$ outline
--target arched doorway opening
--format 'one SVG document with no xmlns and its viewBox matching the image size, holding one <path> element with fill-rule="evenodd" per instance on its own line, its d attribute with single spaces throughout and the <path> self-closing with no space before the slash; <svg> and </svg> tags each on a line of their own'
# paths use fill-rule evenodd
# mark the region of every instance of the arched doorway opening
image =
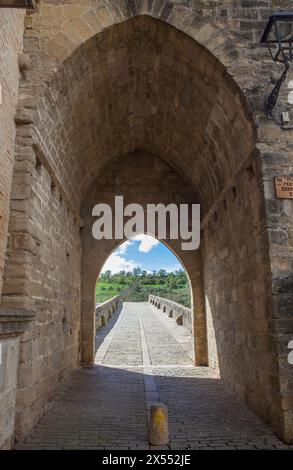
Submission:
<svg viewBox="0 0 293 470">
<path fill-rule="evenodd" d="M 95 291 L 96 308 L 95 323 L 95 331 L 106 324 L 105 319 L 111 319 L 104 312 L 112 309 L 113 313 L 121 308 L 121 303 L 126 304 L 134 302 L 143 308 L 145 304 L 155 305 L 163 313 L 167 314 L 161 318 L 173 318 L 174 324 L 183 325 L 185 329 L 183 337 L 185 349 L 194 362 L 194 336 L 192 286 L 189 276 L 179 259 L 168 246 L 151 235 L 141 234 L 131 239 L 121 243 L 110 255 L 104 264 L 97 280 Z M 128 343 L 133 339 L 130 329 Z M 117 301 L 114 307 L 115 297 Z"/>
<path fill-rule="evenodd" d="M 97 280 L 96 289 L 96 302 L 100 303 L 106 301 L 116 295 L 120 295 L 124 301 L 133 301 L 146 302 L 151 294 L 168 298 L 185 306 L 191 309 L 191 293 L 189 285 L 190 281 L 184 267 L 176 255 L 163 242 L 148 234 L 140 234 L 130 239 L 121 243 L 107 259 L 104 264 Z"/>
<path fill-rule="evenodd" d="M 157 205 L 158 201 L 166 206 L 174 201 L 182 202 L 190 204 L 196 202 L 197 198 L 190 184 L 162 159 L 143 151 L 136 151 L 124 157 L 113 160 L 110 164 L 104 167 L 97 182 L 93 184 L 84 201 L 81 212 L 84 226 L 82 230 L 83 255 L 82 268 L 82 307 L 81 328 L 82 362 L 87 363 L 92 363 L 94 359 L 94 311 L 95 301 L 94 296 L 96 280 L 106 260 L 122 241 L 110 239 L 95 240 L 92 234 L 93 219 L 92 212 L 94 205 L 100 202 L 109 204 L 114 215 L 115 211 L 115 195 L 123 196 L 125 204 L 140 203 L 146 216 L 147 205 L 153 203 Z M 185 269 L 188 275 L 191 294 L 191 310 L 197 314 L 193 321 L 193 334 L 195 345 L 195 364 L 200 365 L 207 365 L 207 339 L 205 331 L 204 297 L 202 279 L 202 267 L 200 250 L 187 251 L 181 249 L 182 239 L 161 240 L 173 252 Z M 120 183 L 120 177 L 126 170 L 128 174 Z M 109 174 L 114 182 L 109 186 Z M 154 188 L 160 188 L 159 196 Z M 156 232 L 153 236 L 157 237 Z"/>
</svg>

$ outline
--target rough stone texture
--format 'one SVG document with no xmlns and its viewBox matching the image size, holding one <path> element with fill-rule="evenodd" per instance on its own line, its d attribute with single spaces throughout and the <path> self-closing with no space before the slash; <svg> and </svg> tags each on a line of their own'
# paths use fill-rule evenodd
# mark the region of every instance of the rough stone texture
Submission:
<svg viewBox="0 0 293 470">
<path fill-rule="evenodd" d="M 231 181 L 231 185 L 222 195 L 208 221 L 202 224 L 203 233 L 201 249 L 204 262 L 204 279 L 206 302 L 206 308 L 213 320 L 216 342 L 216 346 L 210 341 L 208 345 L 213 362 L 217 362 L 215 352 L 216 348 L 221 376 L 227 385 L 243 399 L 267 421 L 274 423 L 275 428 L 280 428 L 282 420 L 280 409 L 280 391 L 278 386 L 277 347 L 277 341 L 272 341 L 276 334 L 274 322 L 268 320 L 272 314 L 269 302 L 270 269 L 267 249 L 267 237 L 260 188 L 263 184 L 253 161 L 247 161 L 247 167 L 251 171 L 244 170 Z"/>
<path fill-rule="evenodd" d="M 253 151 L 253 127 L 248 118 L 247 108 L 242 105 L 242 98 L 236 85 L 226 73 L 223 65 L 204 48 L 174 28 L 156 20 L 143 16 L 114 26 L 93 37 L 66 59 L 41 98 L 37 112 L 33 110 L 37 105 L 36 89 L 32 87 L 30 74 L 24 84 L 25 99 L 20 99 L 17 119 L 25 125 L 26 134 L 46 156 L 52 170 L 56 173 L 72 203 L 79 207 L 88 190 L 107 162 L 138 149 L 142 149 L 159 156 L 187 177 L 200 197 L 204 212 L 208 209 L 239 166 Z M 34 95 L 31 99 L 27 98 L 30 93 Z"/>
<path fill-rule="evenodd" d="M 5 253 L 7 242 L 7 232 L 8 226 L 10 197 L 14 159 L 14 151 L 15 129 L 14 118 L 16 110 L 18 96 L 19 74 L 18 57 L 22 49 L 23 44 L 24 18 L 24 12 L 6 9 L 0 11 L 0 29 L 1 33 L 0 40 L 0 141 L 0 246 L 0 295 L 1 297 Z"/>
<path fill-rule="evenodd" d="M 0 136 L 0 297 L 2 292 L 4 262 L 7 243 L 10 198 L 14 160 L 15 130 L 14 118 L 17 106 L 20 71 L 19 66 L 19 58 L 23 45 L 24 20 L 25 12 L 6 9 L 0 11 Z M 6 312 L 0 311 L 0 345 L 1 351 L 0 378 L 0 449 L 9 449 L 14 439 L 15 408 L 19 352 L 19 338 L 23 325 L 20 318 L 14 318 Z M 10 337 L 12 333 L 15 337 Z"/>
<path fill-rule="evenodd" d="M 0 405 L 0 449 L 10 449 L 14 439 L 15 404 L 16 399 L 17 379 L 17 372 L 19 356 L 19 337 L 11 337 L 13 338 L 0 339 Z"/>
<path fill-rule="evenodd" d="M 168 315 L 174 318 L 177 323 L 180 316 L 179 324 L 185 326 L 191 333 L 193 329 L 193 321 L 192 310 L 177 303 L 161 297 L 153 295 L 149 295 L 149 302 L 156 307 L 164 312 L 168 313 Z"/>
<path fill-rule="evenodd" d="M 57 390 L 60 383 L 68 377 L 70 373 L 78 367 L 80 360 L 79 344 L 80 326 L 80 248 L 79 227 L 72 213 L 55 185 L 46 168 L 36 157 L 35 153 L 20 150 L 16 157 L 11 203 L 10 234 L 5 271 L 5 282 L 2 298 L 2 305 L 10 308 L 29 307 L 37 313 L 35 320 L 21 338 L 16 417 L 16 439 L 21 439 L 25 432 L 37 422 L 45 408 L 47 402 Z"/>
<path fill-rule="evenodd" d="M 30 322 L 34 320 L 35 316 L 35 312 L 22 309 L 4 308 L 0 308 L 0 338 L 6 338 L 12 336 L 16 337 L 21 335 L 26 329 L 29 325 Z"/>
<path fill-rule="evenodd" d="M 93 367 L 79 370 L 53 401 L 48 411 L 23 445 L 16 446 L 17 449 L 103 449 L 111 450 L 168 449 L 174 450 L 181 449 L 227 449 L 293 449 L 281 442 L 266 425 L 232 394 L 226 391 L 222 381 L 215 377 L 214 372 L 208 368 L 194 367 L 177 340 L 175 331 L 173 336 L 160 320 L 161 316 L 148 303 L 131 303 L 125 302 L 120 315 L 114 314 L 106 327 L 100 328 L 97 332 L 97 343 L 102 344 L 97 351 L 96 363 Z M 154 396 L 168 407 L 170 443 L 167 447 L 153 447 L 148 444 L 148 430 L 147 413 L 148 401 Z M 144 336 L 147 341 L 147 349 L 143 350 Z M 129 337 L 129 324 L 133 333 Z M 99 354 L 106 343 L 107 347 Z M 180 330 L 185 327 L 176 327 Z"/>
<path fill-rule="evenodd" d="M 200 358 L 204 358 L 208 347 L 210 357 L 215 358 L 217 349 L 221 374 L 225 383 L 234 390 L 288 442 L 292 442 L 293 368 L 287 362 L 287 345 L 292 336 L 292 202 L 275 200 L 273 181 L 275 175 L 292 174 L 293 133 L 266 119 L 263 109 L 264 97 L 280 72 L 280 65 L 272 64 L 267 50 L 257 46 L 260 35 L 272 9 L 288 7 L 288 0 L 235 0 L 209 1 L 171 0 L 101 1 L 77 3 L 73 0 L 43 0 L 38 12 L 25 18 L 24 57 L 19 61 L 22 68 L 18 106 L 15 121 L 17 125 L 14 172 L 9 227 L 10 236 L 3 285 L 2 306 L 37 310 L 37 319 L 22 339 L 17 421 L 17 435 L 22 437 L 40 416 L 49 397 L 56 392 L 58 385 L 79 363 L 79 347 L 87 363 L 93 359 L 94 307 L 94 283 L 99 270 L 115 245 L 111 242 L 95 245 L 96 256 L 92 256 L 94 246 L 89 241 L 89 224 L 83 227 L 84 252 L 82 261 L 79 230 L 82 225 L 80 209 L 112 160 L 140 151 L 164 161 L 185 185 L 184 202 L 191 198 L 202 205 L 202 252 L 182 257 L 178 245 L 171 247 L 182 259 L 191 280 L 193 303 L 195 343 L 201 345 Z M 150 182 L 155 173 L 151 167 L 133 181 L 133 199 L 142 180 Z M 284 86 L 275 117 L 278 122 L 282 108 L 288 108 Z M 163 178 L 151 187 L 153 200 L 159 202 Z M 0 18 L 10 15 L 11 21 L 5 21 L 5 30 L 15 27 L 14 13 L 0 11 Z M 126 175 L 121 188 L 130 185 L 129 168 L 121 166 L 120 176 Z M 15 91 L 17 87 L 14 59 L 8 73 Z M 13 128 L 10 124 L 8 144 L 12 149 Z M 0 245 L 6 247 L 5 223 Z M 144 191 L 141 200 L 145 204 L 151 193 Z M 109 195 L 120 188 L 119 177 Z M 15 101 L 4 120 L 9 122 Z M 216 346 L 210 327 L 214 323 Z M 9 31 L 3 40 L 12 43 Z M 82 297 L 82 326 L 80 322 L 81 289 Z M 107 185 L 112 185 L 112 175 L 108 175 Z M 2 210 L 7 211 L 7 198 Z M 79 328 L 83 336 L 79 344 Z"/>
<path fill-rule="evenodd" d="M 108 320 L 109 320 L 119 307 L 121 303 L 121 298 L 118 296 L 116 296 L 111 299 L 97 306 L 95 311 L 96 315 L 95 314 L 96 329 L 106 325 Z"/>
</svg>

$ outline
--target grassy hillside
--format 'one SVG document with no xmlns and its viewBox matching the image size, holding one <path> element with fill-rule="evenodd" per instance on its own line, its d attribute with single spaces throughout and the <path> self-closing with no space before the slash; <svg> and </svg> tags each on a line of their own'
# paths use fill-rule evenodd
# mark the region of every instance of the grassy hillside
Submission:
<svg viewBox="0 0 293 470">
<path fill-rule="evenodd" d="M 113 275 L 109 272 L 102 275 L 96 285 L 96 302 L 100 303 L 105 301 L 116 295 L 121 295 L 124 301 L 133 301 L 138 302 L 143 301 L 147 301 L 150 294 L 158 295 L 172 300 L 190 308 L 190 294 L 187 277 L 183 271 L 179 271 L 169 274 L 162 270 L 156 273 L 149 274 L 137 269 L 130 273 L 123 272 Z"/>
</svg>

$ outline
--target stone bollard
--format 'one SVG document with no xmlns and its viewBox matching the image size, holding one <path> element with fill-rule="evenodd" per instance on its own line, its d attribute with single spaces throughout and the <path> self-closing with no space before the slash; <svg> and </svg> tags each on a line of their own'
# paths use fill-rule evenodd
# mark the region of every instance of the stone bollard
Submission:
<svg viewBox="0 0 293 470">
<path fill-rule="evenodd" d="M 161 445 L 165 445 L 169 443 L 168 415 L 168 411 L 166 405 L 158 403 L 151 405 L 150 414 L 149 437 L 150 444 L 156 446 Z"/>
</svg>

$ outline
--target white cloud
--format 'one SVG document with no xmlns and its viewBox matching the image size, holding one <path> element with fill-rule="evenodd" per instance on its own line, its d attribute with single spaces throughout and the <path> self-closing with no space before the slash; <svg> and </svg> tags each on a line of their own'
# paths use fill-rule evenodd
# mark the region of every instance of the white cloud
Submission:
<svg viewBox="0 0 293 470">
<path fill-rule="evenodd" d="M 127 260 L 121 256 L 116 252 L 111 255 L 110 256 L 103 267 L 101 273 L 103 273 L 108 270 L 109 270 L 114 274 L 119 272 L 120 271 L 131 271 L 136 267 L 140 267 L 139 263 L 134 262 L 136 261 L 131 260 Z"/>
<path fill-rule="evenodd" d="M 159 240 L 158 240 L 151 236 L 143 234 L 141 234 L 134 237 L 130 240 L 128 240 L 121 244 L 117 249 L 115 253 L 121 255 L 125 254 L 129 246 L 132 245 L 135 241 L 140 242 L 138 249 L 140 252 L 147 253 L 152 250 L 152 248 L 160 243 Z"/>
<path fill-rule="evenodd" d="M 132 243 L 132 240 L 127 240 L 129 241 L 126 241 L 119 246 L 115 252 L 115 254 L 121 255 L 126 253 L 126 252 L 128 248 Z"/>
<path fill-rule="evenodd" d="M 151 236 L 143 234 L 140 234 L 133 238 L 132 240 L 140 242 L 139 249 L 140 252 L 147 253 L 152 250 L 152 248 L 160 243 L 159 240 L 158 240 Z"/>
<path fill-rule="evenodd" d="M 108 270 L 110 270 L 113 274 L 117 273 L 122 270 L 127 271 L 132 271 L 136 267 L 142 267 L 140 263 L 138 263 L 133 260 L 126 260 L 124 256 L 126 253 L 129 246 L 135 242 L 139 242 L 138 250 L 143 253 L 147 253 L 151 251 L 153 247 L 159 244 L 159 240 L 155 239 L 154 237 L 143 234 L 141 234 L 134 237 L 130 240 L 128 240 L 121 244 L 115 251 L 108 259 L 103 267 L 101 274 Z M 179 264 L 176 268 L 176 270 L 180 268 Z M 170 272 L 175 269 L 170 268 Z"/>
</svg>

